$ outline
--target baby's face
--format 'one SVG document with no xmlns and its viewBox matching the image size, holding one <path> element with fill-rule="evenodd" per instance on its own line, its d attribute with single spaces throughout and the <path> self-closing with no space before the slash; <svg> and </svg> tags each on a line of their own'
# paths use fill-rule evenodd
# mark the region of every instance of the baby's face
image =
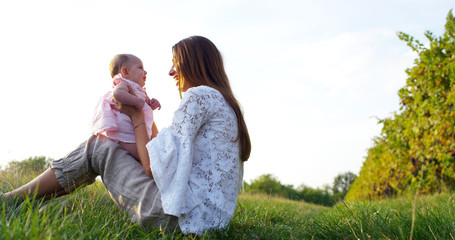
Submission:
<svg viewBox="0 0 455 240">
<path fill-rule="evenodd" d="M 145 71 L 142 62 L 139 58 L 135 57 L 129 61 L 128 68 L 128 76 L 124 76 L 128 79 L 138 84 L 142 87 L 144 87 L 146 79 L 147 71 Z"/>
</svg>

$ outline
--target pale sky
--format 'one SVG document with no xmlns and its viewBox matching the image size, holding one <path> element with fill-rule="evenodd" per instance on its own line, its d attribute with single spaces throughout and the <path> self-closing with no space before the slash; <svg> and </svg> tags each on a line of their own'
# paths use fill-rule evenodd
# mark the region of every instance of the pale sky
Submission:
<svg viewBox="0 0 455 240">
<path fill-rule="evenodd" d="M 251 159 L 245 164 L 245 178 L 247 182 L 263 174 L 272 173 L 281 183 L 317 187 L 332 183 L 337 174 L 349 171 L 358 174 L 374 137 L 379 135 L 381 128 L 375 117 L 384 118 L 399 109 L 397 92 L 406 83 L 405 69 L 411 67 L 416 56 L 396 35 L 400 30 L 426 42 L 423 34 L 427 29 L 438 35 L 442 34 L 449 10 L 455 7 L 455 1 L 392 0 L 372 1 L 307 0 L 253 1 L 230 0 L 212 1 L 99 1 L 95 0 L 53 1 L 12 1 L 0 0 L 0 61 L 2 93 L 0 97 L 2 116 L 0 120 L 0 164 L 41 155 L 57 159 L 64 156 L 89 137 L 89 122 L 96 103 L 103 94 L 111 89 L 111 81 L 108 69 L 109 62 L 114 55 L 120 53 L 131 53 L 141 58 L 148 73 L 146 87 L 149 95 L 160 100 L 163 109 L 154 112 L 158 129 L 168 126 L 180 100 L 174 81 L 167 74 L 171 66 L 171 47 L 181 39 L 194 35 L 202 35 L 212 40 L 223 54 L 227 73 L 236 96 L 242 105 L 252 141 Z"/>
</svg>

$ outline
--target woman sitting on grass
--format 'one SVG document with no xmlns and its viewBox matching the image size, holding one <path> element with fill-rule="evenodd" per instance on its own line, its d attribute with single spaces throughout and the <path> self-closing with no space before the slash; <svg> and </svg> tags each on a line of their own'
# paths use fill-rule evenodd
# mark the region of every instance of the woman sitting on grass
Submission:
<svg viewBox="0 0 455 240">
<path fill-rule="evenodd" d="M 194 233 L 201 235 L 208 229 L 226 227 L 233 215 L 243 174 L 243 164 L 249 157 L 251 147 L 248 132 L 239 106 L 233 94 L 225 72 L 221 55 L 215 45 L 205 37 L 193 36 L 182 40 L 173 47 L 173 66 L 169 73 L 177 82 L 180 93 L 185 92 L 179 107 L 175 112 L 172 123 L 169 127 L 165 128 L 151 140 L 144 123 L 144 114 L 133 107 L 120 104 L 120 111 L 130 116 L 134 127 L 136 142 L 141 163 L 137 162 L 130 154 L 119 145 L 102 135 L 93 136 L 64 158 L 54 161 L 52 167 L 24 186 L 5 194 L 9 198 L 22 198 L 36 192 L 38 197 L 60 196 L 70 192 L 80 186 L 93 183 L 96 177 L 100 175 L 108 192 L 118 206 L 129 213 L 133 220 L 145 225 L 166 228 L 169 232 L 179 227 L 185 234 Z"/>
</svg>

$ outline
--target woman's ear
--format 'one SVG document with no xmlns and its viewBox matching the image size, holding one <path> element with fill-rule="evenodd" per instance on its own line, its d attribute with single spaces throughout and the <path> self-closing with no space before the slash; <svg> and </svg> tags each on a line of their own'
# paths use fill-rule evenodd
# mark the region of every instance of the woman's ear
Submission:
<svg viewBox="0 0 455 240">
<path fill-rule="evenodd" d="M 128 78 L 129 73 L 127 68 L 126 67 L 122 67 L 120 71 L 123 77 Z"/>
</svg>

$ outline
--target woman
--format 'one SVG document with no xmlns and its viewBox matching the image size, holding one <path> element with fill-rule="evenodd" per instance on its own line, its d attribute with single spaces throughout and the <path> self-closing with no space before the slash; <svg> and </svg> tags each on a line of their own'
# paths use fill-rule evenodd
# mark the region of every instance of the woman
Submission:
<svg viewBox="0 0 455 240">
<path fill-rule="evenodd" d="M 52 168 L 22 187 L 6 194 L 7 197 L 20 197 L 34 192 L 39 182 L 38 196 L 61 195 L 70 192 L 80 185 L 93 183 L 96 176 L 100 175 L 109 194 L 119 207 L 128 212 L 134 221 L 172 230 L 178 226 L 185 234 L 194 233 L 201 235 L 206 229 L 226 227 L 233 215 L 243 173 L 243 162 L 249 158 L 251 146 L 247 128 L 239 106 L 233 94 L 225 72 L 221 55 L 215 45 L 205 37 L 194 36 L 182 40 L 173 46 L 173 66 L 169 73 L 178 83 L 180 95 L 186 92 L 170 126 L 163 129 L 151 142 L 145 128 L 143 112 L 128 106 L 121 106 L 120 110 L 130 116 L 134 125 L 137 148 L 142 165 L 138 163 L 120 146 L 102 136 L 94 136 L 66 157 L 53 162 Z"/>
</svg>

